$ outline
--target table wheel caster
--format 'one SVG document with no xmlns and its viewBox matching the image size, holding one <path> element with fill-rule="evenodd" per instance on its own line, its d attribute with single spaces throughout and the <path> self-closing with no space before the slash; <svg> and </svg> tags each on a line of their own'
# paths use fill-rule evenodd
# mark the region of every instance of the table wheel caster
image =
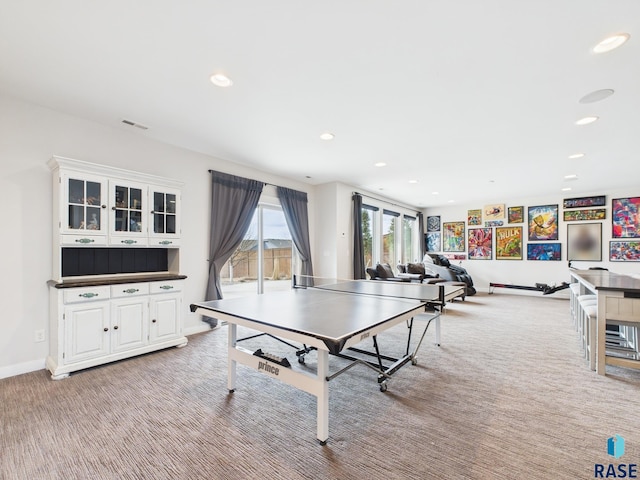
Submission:
<svg viewBox="0 0 640 480">
<path fill-rule="evenodd" d="M 386 379 L 385 381 L 381 382 L 379 387 L 381 392 L 386 392 L 388 387 Z"/>
</svg>

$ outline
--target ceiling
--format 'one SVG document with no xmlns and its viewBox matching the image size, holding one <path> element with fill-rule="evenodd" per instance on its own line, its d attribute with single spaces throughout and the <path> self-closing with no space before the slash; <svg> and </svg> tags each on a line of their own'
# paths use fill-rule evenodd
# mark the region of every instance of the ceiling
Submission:
<svg viewBox="0 0 640 480">
<path fill-rule="evenodd" d="M 326 0 L 318 3 L 301 0 L 150 0 L 133 2 L 129 0 L 2 0 L 0 7 L 0 92 L 92 121 L 311 184 L 341 181 L 416 207 L 503 201 L 523 197 L 555 195 L 562 198 L 600 193 L 610 188 L 640 187 L 640 123 L 636 116 L 640 110 L 640 3 L 636 0 L 454 0 Z M 608 35 L 629 32 L 631 39 L 615 51 L 596 55 L 591 48 Z M 599 89 L 614 89 L 614 95 L 596 103 L 579 103 L 582 96 Z M 208 78 L 215 73 L 226 73 L 235 83 L 226 89 L 214 86 Z M 600 117 L 593 125 L 577 126 L 575 121 L 588 114 Z M 122 124 L 123 119 L 149 127 L 147 131 Z M 321 132 L 333 132 L 334 140 L 320 140 Z M 581 160 L 567 158 L 578 151 L 586 154 Z M 565 180 L 564 175 L 578 175 L 577 180 Z"/>
</svg>

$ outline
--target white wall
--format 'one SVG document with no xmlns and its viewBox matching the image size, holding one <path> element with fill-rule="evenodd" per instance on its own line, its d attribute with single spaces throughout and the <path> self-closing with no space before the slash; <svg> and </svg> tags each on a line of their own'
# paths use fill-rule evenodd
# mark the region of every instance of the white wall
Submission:
<svg viewBox="0 0 640 480">
<path fill-rule="evenodd" d="M 452 260 L 453 263 L 462 265 L 471 274 L 476 288 L 480 291 L 489 291 L 489 282 L 533 286 L 537 283 L 556 284 L 570 281 L 568 270 L 567 247 L 567 223 L 602 223 L 602 262 L 572 261 L 572 267 L 580 269 L 592 267 L 603 267 L 615 272 L 625 274 L 640 273 L 640 262 L 609 262 L 609 242 L 611 238 L 611 199 L 640 196 L 640 187 L 636 191 L 623 190 L 592 192 L 585 194 L 568 194 L 549 197 L 505 199 L 505 207 L 524 206 L 525 224 L 509 224 L 504 220 L 505 226 L 516 225 L 523 226 L 523 260 Z M 527 227 L 527 206 L 558 204 L 559 212 L 559 241 L 562 245 L 562 261 L 526 261 Z M 564 198 L 575 198 L 606 194 L 607 200 L 606 206 L 607 216 L 605 220 L 584 222 L 563 222 L 562 217 L 562 204 Z M 472 204 L 474 205 L 460 205 L 437 208 L 428 208 L 424 210 L 425 220 L 428 215 L 440 215 L 443 222 L 466 221 L 468 209 L 482 209 L 484 205 Z M 507 289 L 495 289 L 496 293 L 510 293 L 540 295 L 539 293 Z M 562 291 L 553 295 L 564 296 L 569 294 Z M 494 253 L 493 258 L 495 258 L 495 239 L 493 239 Z"/>
<path fill-rule="evenodd" d="M 313 187 L 201 154 L 153 141 L 142 132 L 124 126 L 111 128 L 0 95 L 0 184 L 2 217 L 0 296 L 3 311 L 0 323 L 0 378 L 43 368 L 48 351 L 48 281 L 51 277 L 52 263 L 52 197 L 51 174 L 46 161 L 56 155 L 173 178 L 184 182 L 182 232 L 181 273 L 187 275 L 184 294 L 185 333 L 195 333 L 206 326 L 188 308 L 190 303 L 203 300 L 207 277 L 208 237 L 210 201 L 210 176 L 207 171 L 213 169 L 307 192 L 309 197 L 310 233 L 314 252 L 314 191 Z M 35 344 L 34 335 L 37 329 L 46 329 L 47 341 Z"/>
</svg>

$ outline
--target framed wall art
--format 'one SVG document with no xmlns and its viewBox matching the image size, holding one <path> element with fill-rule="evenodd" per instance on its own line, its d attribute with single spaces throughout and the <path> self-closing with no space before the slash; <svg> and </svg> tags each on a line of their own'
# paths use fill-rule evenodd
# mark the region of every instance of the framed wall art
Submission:
<svg viewBox="0 0 640 480">
<path fill-rule="evenodd" d="M 561 261 L 561 243 L 527 243 L 527 260 L 542 261 Z"/>
<path fill-rule="evenodd" d="M 524 206 L 517 206 L 515 207 L 508 207 L 508 223 L 524 223 Z"/>
<path fill-rule="evenodd" d="M 567 210 L 563 212 L 563 220 L 566 221 L 604 220 L 606 217 L 606 209 L 591 209 L 571 210 Z"/>
<path fill-rule="evenodd" d="M 528 207 L 528 241 L 551 240 L 558 240 L 558 204 L 554 205 L 548 205 Z"/>
<path fill-rule="evenodd" d="M 567 259 L 570 261 L 602 261 L 602 223 L 581 223 L 579 224 L 567 224 Z"/>
<path fill-rule="evenodd" d="M 442 227 L 442 251 L 447 252 L 465 252 L 465 222 L 443 222 Z"/>
<path fill-rule="evenodd" d="M 483 215 L 485 220 L 490 220 L 503 219 L 505 215 L 505 204 L 491 204 L 493 205 L 488 205 L 484 207 Z"/>
<path fill-rule="evenodd" d="M 427 232 L 435 232 L 440 231 L 440 216 L 427 216 Z"/>
<path fill-rule="evenodd" d="M 623 198 L 613 199 L 612 204 L 612 238 L 640 238 L 640 197 L 631 197 L 629 198 Z"/>
<path fill-rule="evenodd" d="M 522 227 L 500 227 L 496 229 L 496 260 L 522 260 L 523 256 L 522 247 Z"/>
<path fill-rule="evenodd" d="M 426 240 L 427 252 L 437 252 L 441 251 L 441 232 L 428 232 L 426 235 Z"/>
<path fill-rule="evenodd" d="M 609 256 L 610 261 L 623 261 L 640 262 L 640 241 L 633 240 L 631 241 L 610 241 Z"/>
<path fill-rule="evenodd" d="M 468 210 L 468 214 L 467 221 L 468 225 L 481 225 L 482 223 L 482 209 L 476 209 L 472 210 Z"/>
<path fill-rule="evenodd" d="M 580 208 L 602 206 L 606 206 L 606 196 L 592 196 L 590 197 L 586 197 L 567 199 L 563 199 L 563 208 L 567 209 L 574 208 Z"/>
<path fill-rule="evenodd" d="M 470 228 L 468 231 L 468 256 L 469 260 L 492 260 L 492 228 Z"/>
</svg>

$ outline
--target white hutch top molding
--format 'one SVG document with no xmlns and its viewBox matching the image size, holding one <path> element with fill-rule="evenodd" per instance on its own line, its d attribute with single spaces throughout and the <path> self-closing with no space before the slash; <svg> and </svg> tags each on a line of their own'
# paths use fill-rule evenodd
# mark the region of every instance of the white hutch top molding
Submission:
<svg viewBox="0 0 640 480">
<path fill-rule="evenodd" d="M 183 335 L 183 284 L 186 277 L 179 272 L 181 199 L 182 182 L 153 175 L 55 156 L 47 162 L 53 174 L 53 258 L 52 279 L 49 283 L 50 299 L 50 353 L 45 364 L 54 379 L 65 378 L 71 372 L 165 348 L 186 345 L 188 340 Z"/>
</svg>

